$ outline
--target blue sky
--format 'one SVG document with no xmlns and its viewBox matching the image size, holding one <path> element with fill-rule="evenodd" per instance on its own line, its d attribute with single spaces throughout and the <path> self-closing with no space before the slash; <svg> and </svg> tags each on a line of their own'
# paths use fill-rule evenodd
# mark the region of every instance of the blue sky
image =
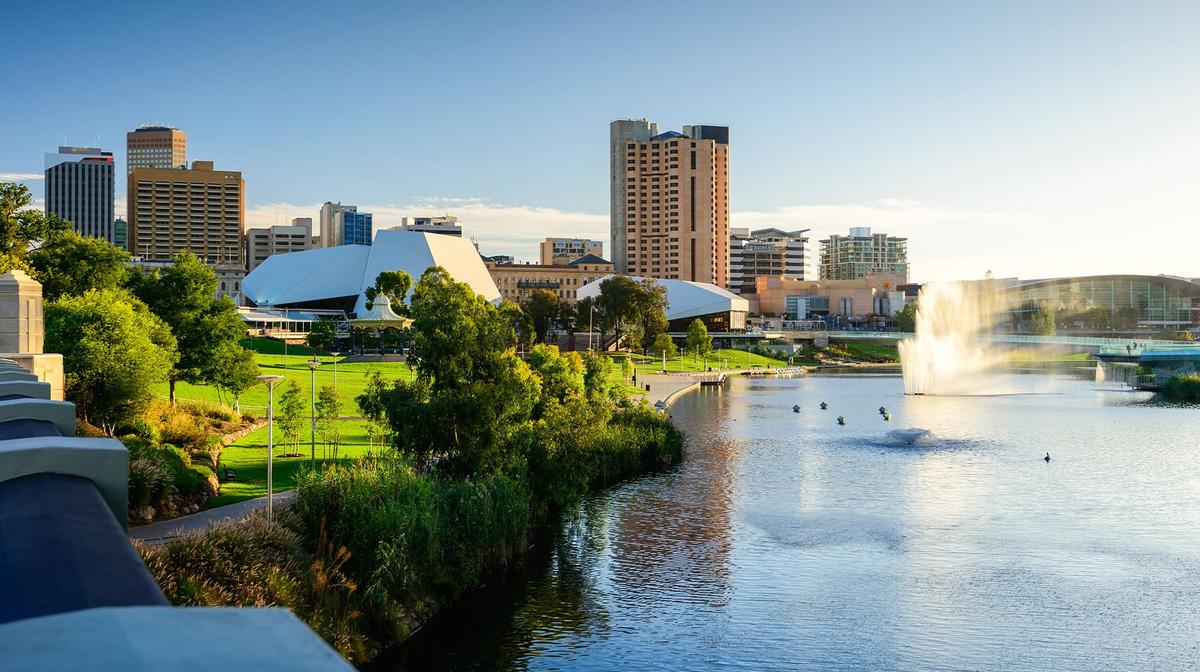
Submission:
<svg viewBox="0 0 1200 672">
<path fill-rule="evenodd" d="M 28 3 L 7 8 L 5 38 L 0 44 L 7 103 L 0 105 L 0 175 L 39 174 L 43 155 L 60 143 L 99 144 L 124 158 L 124 133 L 144 122 L 167 122 L 189 133 L 189 157 L 244 171 L 253 225 L 309 215 L 326 199 L 372 207 L 384 224 L 404 214 L 455 213 L 486 251 L 532 258 L 543 235 L 608 236 L 607 123 L 617 117 L 649 117 L 666 129 L 697 122 L 731 125 L 733 224 L 811 229 L 819 236 L 860 224 L 909 236 L 915 280 L 1075 273 L 1142 272 L 1199 276 L 1200 186 L 1200 3 L 1009 2 L 467 3 Z"/>
</svg>

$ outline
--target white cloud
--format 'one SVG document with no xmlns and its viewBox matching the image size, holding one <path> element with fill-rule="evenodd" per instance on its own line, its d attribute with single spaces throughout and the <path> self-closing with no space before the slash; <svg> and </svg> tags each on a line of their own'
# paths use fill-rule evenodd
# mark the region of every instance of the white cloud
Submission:
<svg viewBox="0 0 1200 672">
<path fill-rule="evenodd" d="M 1031 278 L 1114 273 L 1200 275 L 1190 254 L 1194 243 L 1160 249 L 1154 254 L 1121 253 L 1117 238 L 1094 227 L 1095 221 L 1077 222 L 1068 213 L 1000 212 L 900 198 L 890 198 L 864 203 L 806 204 L 759 211 L 748 210 L 732 212 L 732 226 L 752 228 L 809 229 L 816 262 L 817 241 L 833 233 L 845 233 L 852 226 L 867 226 L 878 232 L 907 237 L 912 282 L 982 278 L 989 270 L 999 277 Z M 510 254 L 521 260 L 537 260 L 539 242 L 550 236 L 586 237 L 605 241 L 606 255 L 609 251 L 609 215 L 524 205 L 512 206 L 493 203 L 484 198 L 427 197 L 410 204 L 359 204 L 360 210 L 373 212 L 376 229 L 398 226 L 403 216 L 457 215 L 467 236 L 478 241 L 483 254 Z M 318 223 L 320 204 L 271 203 L 248 207 L 247 226 L 265 226 L 287 223 L 294 217 L 311 217 Z M 1197 237 L 1187 229 L 1181 229 L 1192 241 Z"/>
<path fill-rule="evenodd" d="M 509 254 L 523 260 L 537 260 L 539 243 L 549 236 L 594 238 L 607 241 L 609 234 L 609 218 L 607 214 L 595 214 L 532 206 L 508 206 L 491 203 L 481 198 L 460 198 L 428 197 L 411 204 L 357 204 L 360 211 L 371 212 L 376 230 L 399 226 L 403 217 L 446 215 L 457 216 L 464 228 L 465 235 L 476 240 L 484 254 Z M 321 204 L 300 205 L 284 203 L 249 205 L 246 217 L 247 227 L 264 226 L 288 223 L 295 217 L 312 217 L 315 228 L 319 228 L 319 215 Z"/>
<path fill-rule="evenodd" d="M 0 181 L 18 182 L 42 180 L 45 174 L 39 173 L 11 172 L 0 172 Z"/>
</svg>

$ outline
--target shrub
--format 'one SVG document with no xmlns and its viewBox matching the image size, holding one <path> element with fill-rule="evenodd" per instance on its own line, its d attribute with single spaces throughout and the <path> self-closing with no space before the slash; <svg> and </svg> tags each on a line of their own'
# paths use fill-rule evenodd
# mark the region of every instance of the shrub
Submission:
<svg viewBox="0 0 1200 672">
<path fill-rule="evenodd" d="M 1163 395 L 1169 399 L 1177 401 L 1194 402 L 1200 402 L 1200 374 L 1191 373 L 1172 377 L 1163 387 Z"/>
<path fill-rule="evenodd" d="M 158 427 L 145 417 L 139 417 L 125 421 L 118 426 L 117 431 L 118 435 L 130 435 L 142 438 L 148 440 L 152 443 L 156 444 L 161 442 L 161 435 Z"/>
<path fill-rule="evenodd" d="M 149 505 L 156 505 L 164 501 L 169 494 L 171 486 L 174 480 L 174 475 L 170 469 L 161 462 L 150 458 L 140 456 L 129 460 L 129 504 L 133 507 L 139 507 Z"/>
</svg>

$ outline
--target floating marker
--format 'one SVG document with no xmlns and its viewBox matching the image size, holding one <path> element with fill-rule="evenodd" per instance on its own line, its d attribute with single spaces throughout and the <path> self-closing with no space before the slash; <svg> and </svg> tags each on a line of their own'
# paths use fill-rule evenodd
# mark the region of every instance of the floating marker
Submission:
<svg viewBox="0 0 1200 672">
<path fill-rule="evenodd" d="M 828 406 L 826 402 L 821 402 L 820 404 L 820 408 L 823 410 L 827 409 Z"/>
<path fill-rule="evenodd" d="M 802 408 L 798 405 L 794 405 L 792 409 L 794 413 L 799 413 L 801 409 Z"/>
<path fill-rule="evenodd" d="M 846 421 L 844 417 L 842 416 L 838 416 L 837 421 L 838 425 L 845 425 Z"/>
</svg>

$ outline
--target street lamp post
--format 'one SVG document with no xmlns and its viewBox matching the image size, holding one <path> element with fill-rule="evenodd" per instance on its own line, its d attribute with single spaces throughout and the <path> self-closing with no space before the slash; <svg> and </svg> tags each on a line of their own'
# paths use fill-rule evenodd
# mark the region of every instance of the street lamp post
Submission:
<svg viewBox="0 0 1200 672">
<path fill-rule="evenodd" d="M 310 412 L 310 467 L 315 469 L 315 431 L 316 427 L 315 416 L 315 372 L 320 364 L 315 354 L 307 363 L 310 370 L 310 397 L 311 401 Z"/>
<path fill-rule="evenodd" d="M 275 375 L 261 375 L 256 378 L 268 386 L 268 454 L 267 477 L 267 504 L 268 526 L 273 522 L 273 390 L 275 385 L 283 380 L 283 376 Z"/>
<path fill-rule="evenodd" d="M 589 351 L 593 351 L 593 327 L 594 305 L 594 299 L 589 305 Z"/>
</svg>

